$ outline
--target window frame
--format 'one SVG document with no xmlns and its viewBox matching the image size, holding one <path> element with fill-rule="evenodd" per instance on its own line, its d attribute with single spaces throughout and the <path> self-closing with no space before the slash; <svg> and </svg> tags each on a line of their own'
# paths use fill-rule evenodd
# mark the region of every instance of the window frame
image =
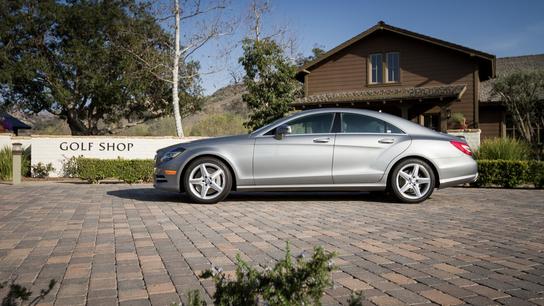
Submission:
<svg viewBox="0 0 544 306">
<path fill-rule="evenodd" d="M 368 115 L 356 113 L 348 112 L 340 112 L 339 121 L 340 119 L 340 126 L 337 132 L 337 134 L 354 135 L 358 134 L 367 135 L 406 135 L 406 132 L 394 125 L 385 120 Z M 384 132 L 386 133 L 370 132 L 344 132 L 343 129 L 343 118 L 345 114 L 355 115 L 358 116 L 362 116 L 378 120 L 384 123 L 386 131 L 387 131 L 387 127 L 390 126 L 394 127 L 398 130 L 402 132 L 400 133 L 390 133 Z"/>
<path fill-rule="evenodd" d="M 383 53 L 373 53 L 368 55 L 368 82 L 366 82 L 370 85 L 376 85 L 383 84 L 383 67 L 384 69 L 383 62 Z M 381 69 L 382 77 L 381 81 L 379 81 L 373 82 L 373 57 L 375 56 L 380 56 Z M 378 69 L 376 69 L 377 74 L 378 73 Z M 378 79 L 378 77 L 375 78 Z"/>
<path fill-rule="evenodd" d="M 370 53 L 367 58 L 367 86 L 381 86 L 396 85 L 401 84 L 401 80 L 402 80 L 401 76 L 402 74 L 401 70 L 400 55 L 400 51 L 388 51 L 386 52 L 380 52 Z M 398 81 L 389 81 L 388 78 L 388 59 L 387 61 L 388 54 L 398 54 Z M 382 78 L 381 82 L 372 82 L 373 70 L 373 65 L 372 58 L 377 55 L 381 56 Z"/>
<path fill-rule="evenodd" d="M 291 126 L 290 122 L 304 118 L 312 116 L 323 115 L 331 115 L 331 121 L 329 127 L 328 132 L 322 133 L 312 133 L 296 134 L 294 133 L 285 135 L 286 137 L 291 136 L 317 135 L 335 134 L 333 130 L 335 124 L 336 118 L 336 112 L 324 112 L 320 113 L 315 113 L 309 114 L 302 116 L 298 116 L 289 120 L 285 120 L 275 125 L 271 128 L 265 132 L 256 137 L 273 137 L 275 134 L 275 129 L 282 125 L 287 125 Z"/>
<path fill-rule="evenodd" d="M 385 74 L 384 72 L 385 78 L 385 83 L 388 84 L 395 84 L 400 83 L 400 52 L 396 51 L 393 51 L 385 53 L 385 64 L 384 69 L 385 67 Z M 396 54 L 397 56 L 397 66 L 398 70 L 397 77 L 398 80 L 394 81 L 389 80 L 389 55 L 391 54 Z"/>
</svg>

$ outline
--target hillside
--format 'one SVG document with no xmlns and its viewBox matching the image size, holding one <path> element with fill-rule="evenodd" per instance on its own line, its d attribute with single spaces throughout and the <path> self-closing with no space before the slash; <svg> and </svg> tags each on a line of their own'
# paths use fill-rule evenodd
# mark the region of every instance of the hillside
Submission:
<svg viewBox="0 0 544 306">
<path fill-rule="evenodd" d="M 206 98 L 203 108 L 201 111 L 182 120 L 184 131 L 187 136 L 215 136 L 245 133 L 247 130 L 243 127 L 243 123 L 249 114 L 246 106 L 242 99 L 242 95 L 244 91 L 244 86 L 240 84 L 236 85 L 229 85 L 218 90 L 214 93 Z M 31 116 L 20 113 L 14 113 L 14 115 L 31 125 L 33 128 L 29 133 L 36 134 L 65 135 L 70 134 L 70 130 L 65 122 L 48 113 L 42 113 Z M 138 136 L 175 136 L 175 123 L 173 117 L 168 116 L 162 118 L 151 120 L 145 123 L 130 127 L 116 132 L 115 135 Z"/>
</svg>

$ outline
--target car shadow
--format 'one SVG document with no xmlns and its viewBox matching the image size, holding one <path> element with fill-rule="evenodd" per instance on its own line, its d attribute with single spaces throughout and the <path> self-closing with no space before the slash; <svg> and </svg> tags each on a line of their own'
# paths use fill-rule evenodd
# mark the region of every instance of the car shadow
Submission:
<svg viewBox="0 0 544 306">
<path fill-rule="evenodd" d="M 376 202 L 398 204 L 383 193 L 355 192 L 232 192 L 223 202 L 271 202 L 294 201 L 302 202 L 315 201 L 341 202 L 350 201 Z M 194 204 L 186 195 L 177 193 L 158 190 L 154 188 L 131 188 L 127 189 L 123 189 L 108 191 L 108 195 L 124 199 L 148 202 L 170 202 Z"/>
</svg>

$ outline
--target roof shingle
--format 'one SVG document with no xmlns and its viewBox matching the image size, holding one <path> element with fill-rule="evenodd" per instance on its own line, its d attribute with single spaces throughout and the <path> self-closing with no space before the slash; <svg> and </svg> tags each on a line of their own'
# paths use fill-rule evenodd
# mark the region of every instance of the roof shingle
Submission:
<svg viewBox="0 0 544 306">
<path fill-rule="evenodd" d="M 430 99 L 435 98 L 460 98 L 466 89 L 466 84 L 453 84 L 451 85 L 432 86 L 422 87 L 385 87 L 365 89 L 357 91 L 351 91 L 331 92 L 313 95 L 299 99 L 292 104 L 294 106 L 299 106 L 312 105 L 324 103 L 340 103 L 363 102 L 394 100 Z"/>
<path fill-rule="evenodd" d="M 496 73 L 497 77 L 505 76 L 516 72 L 538 70 L 544 70 L 544 54 L 540 54 L 536 55 L 532 55 L 512 57 L 496 58 Z M 480 83 L 479 98 L 480 102 L 499 102 L 500 98 L 492 95 L 492 89 L 495 79 L 489 79 L 491 80 L 484 81 Z"/>
</svg>

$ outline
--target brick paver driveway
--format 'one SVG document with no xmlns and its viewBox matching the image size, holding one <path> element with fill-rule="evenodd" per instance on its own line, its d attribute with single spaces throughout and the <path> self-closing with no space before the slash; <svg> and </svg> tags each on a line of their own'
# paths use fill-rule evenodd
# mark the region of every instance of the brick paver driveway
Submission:
<svg viewBox="0 0 544 306">
<path fill-rule="evenodd" d="M 211 281 L 197 279 L 198 272 L 215 264 L 228 272 L 234 269 L 233 261 L 237 252 L 253 264 L 267 265 L 284 254 L 285 241 L 289 240 L 295 253 L 321 245 L 340 254 L 335 263 L 340 267 L 333 275 L 335 285 L 322 300 L 326 306 L 344 303 L 352 290 L 362 290 L 367 303 L 382 305 L 413 304 L 475 304 L 544 305 L 544 191 L 454 188 L 438 191 L 423 205 L 407 205 L 384 202 L 365 193 L 272 194 L 233 195 L 225 202 L 212 206 L 189 204 L 179 195 L 155 191 L 148 185 L 89 185 L 50 183 L 28 183 L 20 187 L 0 185 L 0 279 L 5 280 L 17 275 L 17 281 L 34 289 L 43 288 L 52 277 L 60 282 L 44 302 L 69 305 L 86 304 L 168 305 L 179 301 L 192 287 L 211 293 Z"/>
</svg>

